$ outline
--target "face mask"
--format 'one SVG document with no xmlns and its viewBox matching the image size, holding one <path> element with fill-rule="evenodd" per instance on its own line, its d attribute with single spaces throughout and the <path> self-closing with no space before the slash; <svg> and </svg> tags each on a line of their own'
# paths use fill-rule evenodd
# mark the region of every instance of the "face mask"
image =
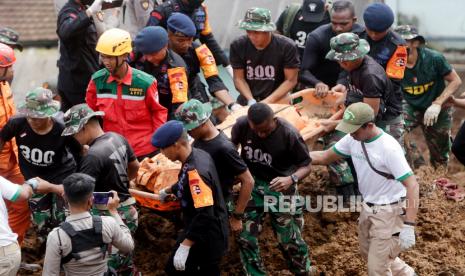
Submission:
<svg viewBox="0 0 465 276">
<path fill-rule="evenodd" d="M 192 9 L 196 9 L 199 8 L 204 1 L 205 0 L 188 0 L 188 7 Z"/>
</svg>

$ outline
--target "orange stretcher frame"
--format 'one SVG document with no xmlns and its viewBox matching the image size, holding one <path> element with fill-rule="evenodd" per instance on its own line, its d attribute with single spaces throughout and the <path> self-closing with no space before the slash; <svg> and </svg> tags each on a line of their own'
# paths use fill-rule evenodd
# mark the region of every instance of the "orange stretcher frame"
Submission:
<svg viewBox="0 0 465 276">
<path fill-rule="evenodd" d="M 342 118 L 343 110 L 343 106 L 341 102 L 343 95 L 342 93 L 334 92 L 330 92 L 325 98 L 319 98 L 315 96 L 315 89 L 304 89 L 293 94 L 287 95 L 275 104 L 289 104 L 296 99 L 301 98 L 301 102 L 293 105 L 301 115 L 311 116 L 320 112 L 323 111 L 327 114 L 331 114 L 329 118 L 336 120 Z M 129 189 L 129 191 L 136 200 L 138 205 L 157 211 L 164 212 L 168 212 L 178 210 L 180 209 L 180 201 L 160 202 L 158 194 L 134 189 Z M 313 145 L 319 137 L 321 137 L 324 133 L 324 128 L 320 125 L 319 127 L 310 129 L 310 131 L 306 131 L 302 128 L 301 134 L 303 138 L 309 146 Z M 285 107 L 274 112 L 278 113 L 288 107 Z M 224 128 L 228 128 L 233 127 L 228 125 Z"/>
</svg>

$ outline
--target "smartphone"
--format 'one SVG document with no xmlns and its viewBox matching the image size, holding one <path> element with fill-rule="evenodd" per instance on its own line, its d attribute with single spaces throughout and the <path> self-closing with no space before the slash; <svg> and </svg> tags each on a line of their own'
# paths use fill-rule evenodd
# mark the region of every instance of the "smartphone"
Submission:
<svg viewBox="0 0 465 276">
<path fill-rule="evenodd" d="M 112 8 L 121 7 L 123 3 L 123 0 L 104 0 L 102 3 L 102 10 L 110 9 Z"/>
<path fill-rule="evenodd" d="M 93 192 L 93 196 L 94 198 L 93 203 L 96 204 L 102 204 L 106 205 L 108 203 L 110 196 L 111 198 L 113 197 L 113 193 L 111 192 Z"/>
</svg>

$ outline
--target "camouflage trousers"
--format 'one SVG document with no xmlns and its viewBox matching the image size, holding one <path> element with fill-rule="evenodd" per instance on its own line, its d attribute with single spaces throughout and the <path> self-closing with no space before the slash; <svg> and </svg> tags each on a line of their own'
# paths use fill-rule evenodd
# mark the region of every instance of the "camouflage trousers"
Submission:
<svg viewBox="0 0 465 276">
<path fill-rule="evenodd" d="M 116 248 L 110 247 L 109 250 L 111 251 L 109 255 L 108 266 L 116 271 L 119 275 L 130 276 L 137 275 L 137 270 L 134 264 L 133 259 L 133 253 L 125 254 L 120 254 Z M 119 214 L 123 221 L 130 230 L 133 237 L 138 227 L 138 212 L 134 204 L 129 205 L 121 206 L 117 209 Z M 94 215 L 107 216 L 111 216 L 108 210 L 99 209 L 94 206 L 90 212 Z"/>
<path fill-rule="evenodd" d="M 389 134 L 397 140 L 403 149 L 405 149 L 404 140 L 405 129 L 404 125 L 405 125 L 402 115 L 399 115 L 399 116 L 393 119 L 386 121 L 380 121 L 376 122 L 376 125 L 382 129 L 385 132 Z"/>
<path fill-rule="evenodd" d="M 243 229 L 238 238 L 237 241 L 244 270 L 246 274 L 251 276 L 266 275 L 266 271 L 260 255 L 258 238 L 263 226 L 265 215 L 264 201 L 266 196 L 273 197 L 279 202 L 279 198 L 284 193 L 271 191 L 268 183 L 259 179 L 255 178 L 255 184 L 252 192 L 251 199 L 245 212 L 245 219 L 243 225 Z M 288 263 L 291 271 L 297 275 L 309 273 L 310 269 L 309 251 L 306 243 L 302 237 L 301 233 L 304 222 L 302 212 L 302 208 L 294 213 L 288 212 L 269 212 L 273 229 L 279 243 L 279 247 Z M 296 189 L 292 195 L 299 195 Z"/>
<path fill-rule="evenodd" d="M 351 169 L 346 159 L 341 159 L 341 160 L 331 163 L 328 167 L 330 178 L 331 183 L 333 183 L 336 187 L 349 185 L 355 182 Z M 337 142 L 345 136 L 345 133 L 340 131 L 334 130 L 323 137 L 324 144 L 326 149 L 333 147 Z"/>
<path fill-rule="evenodd" d="M 452 145 L 451 140 L 452 115 L 453 111 L 453 107 L 447 107 L 441 110 L 437 122 L 432 126 L 427 127 L 423 123 L 424 111 L 418 110 L 414 108 L 407 103 L 403 103 L 403 109 L 405 121 L 405 126 L 407 133 L 411 132 L 416 127 L 421 126 L 423 132 L 425 137 L 426 143 L 430 153 L 430 161 L 432 165 L 436 167 L 441 166 L 447 166 L 449 159 L 449 153 Z M 407 151 L 407 157 L 410 163 L 414 167 L 418 167 L 426 163 L 415 142 L 411 139 L 408 139 L 408 145 L 406 145 Z"/>
<path fill-rule="evenodd" d="M 64 199 L 61 197 L 53 193 L 49 193 L 45 195 L 41 194 L 34 194 L 29 201 L 29 206 L 31 211 L 32 221 L 37 230 L 37 237 L 41 242 L 46 240 L 49 232 L 54 228 L 59 226 L 61 222 L 63 222 L 69 213 Z"/>
</svg>

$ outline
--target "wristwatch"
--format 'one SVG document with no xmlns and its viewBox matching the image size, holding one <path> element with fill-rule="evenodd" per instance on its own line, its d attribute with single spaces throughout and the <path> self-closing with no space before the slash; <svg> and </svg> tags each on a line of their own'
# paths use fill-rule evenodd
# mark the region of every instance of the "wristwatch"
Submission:
<svg viewBox="0 0 465 276">
<path fill-rule="evenodd" d="M 232 217 L 238 220 L 243 220 L 245 216 L 244 217 L 244 213 L 240 213 L 234 212 L 231 214 Z"/>
<path fill-rule="evenodd" d="M 299 180 L 298 176 L 294 174 L 293 174 L 290 176 L 292 180 L 292 184 L 297 184 Z"/>
<path fill-rule="evenodd" d="M 25 183 L 29 185 L 32 189 L 34 191 L 36 191 L 38 186 L 38 180 L 35 178 L 30 178 L 32 179 L 28 179 Z"/>
</svg>

